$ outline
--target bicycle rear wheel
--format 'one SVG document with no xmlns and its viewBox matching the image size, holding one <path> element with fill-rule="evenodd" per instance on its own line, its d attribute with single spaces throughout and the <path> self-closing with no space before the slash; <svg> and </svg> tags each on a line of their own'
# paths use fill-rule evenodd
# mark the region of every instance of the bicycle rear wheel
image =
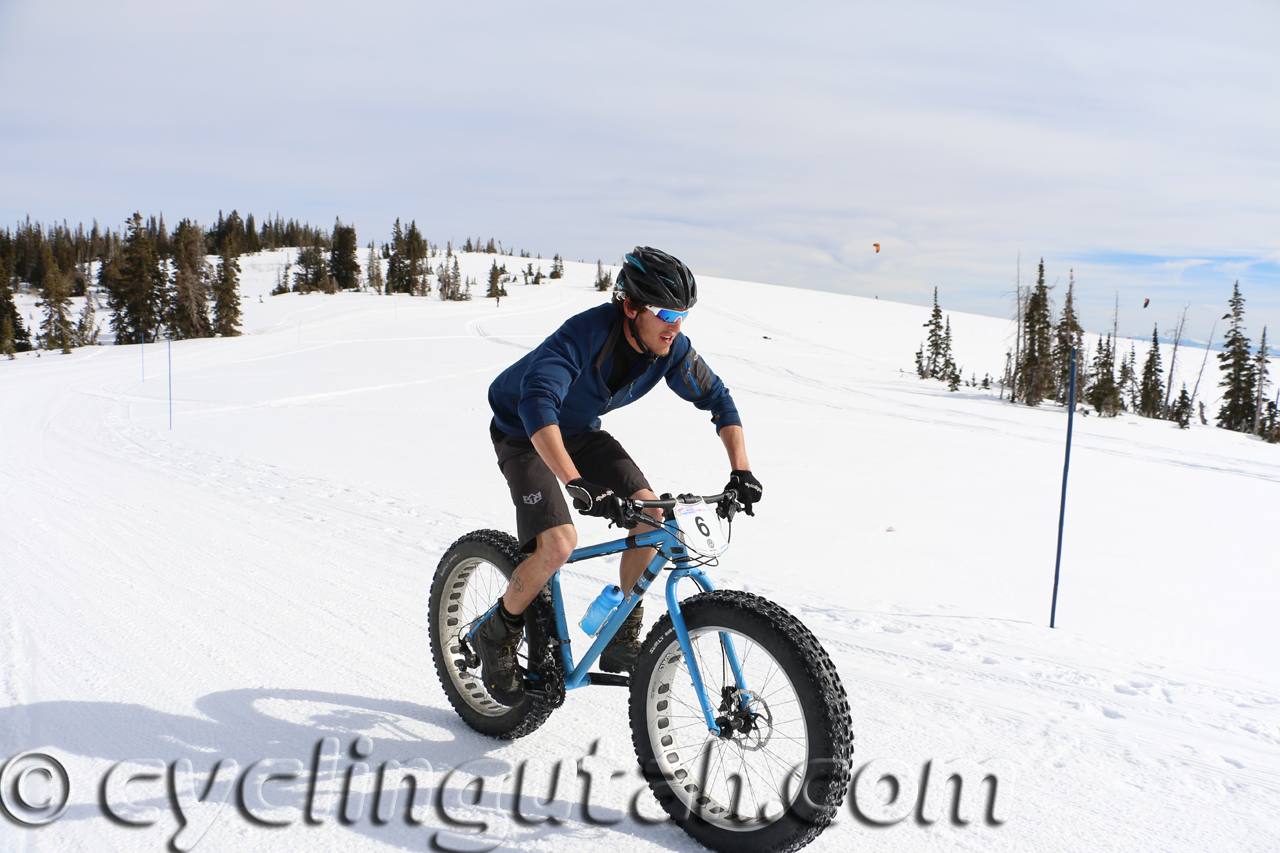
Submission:
<svg viewBox="0 0 1280 853">
<path fill-rule="evenodd" d="M 633 742 L 646 780 L 665 811 L 692 836 L 712 849 L 737 853 L 776 853 L 794 850 L 812 841 L 832 821 L 848 787 L 852 741 L 847 697 L 833 665 L 811 631 L 777 604 L 744 592 L 724 590 L 694 596 L 681 604 L 697 665 L 723 734 L 719 737 L 709 731 L 669 614 L 663 616 L 647 636 L 631 686 L 630 714 Z M 731 643 L 746 689 L 741 691 L 725 648 Z"/>
<path fill-rule="evenodd" d="M 467 667 L 458 640 L 490 608 L 506 588 L 510 577 L 522 558 L 515 538 L 497 530 L 481 530 L 468 533 L 452 544 L 439 563 L 432 584 L 428 616 L 430 643 L 437 673 L 448 700 L 465 722 L 478 732 L 507 740 L 525 736 L 539 727 L 556 707 L 563 703 L 564 689 L 562 669 L 552 653 L 548 637 L 552 634 L 553 616 L 549 588 L 544 588 L 526 611 L 525 637 L 518 654 L 521 665 L 540 679 L 541 692 L 528 691 L 516 706 L 507 706 L 493 699 L 484 688 L 478 667 Z"/>
</svg>

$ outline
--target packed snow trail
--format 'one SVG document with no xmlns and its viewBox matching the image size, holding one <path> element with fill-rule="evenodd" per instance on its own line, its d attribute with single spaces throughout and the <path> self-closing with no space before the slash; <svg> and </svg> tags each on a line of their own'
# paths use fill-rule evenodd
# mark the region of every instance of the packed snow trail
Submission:
<svg viewBox="0 0 1280 853">
<path fill-rule="evenodd" d="M 256 298 L 276 282 L 272 255 L 244 259 L 245 337 L 173 343 L 174 429 L 168 430 L 167 348 L 101 347 L 0 363 L 2 463 L 0 760 L 29 749 L 58 757 L 74 782 L 68 812 L 42 829 L 0 821 L 0 845 L 27 850 L 164 850 L 181 826 L 161 781 L 130 782 L 132 802 L 160 809 L 155 825 L 131 828 L 104 815 L 102 779 L 125 759 L 190 760 L 199 775 L 233 757 L 242 772 L 263 758 L 298 759 L 308 774 L 269 784 L 273 802 L 307 811 L 311 768 L 322 737 L 337 737 L 346 773 L 357 737 L 371 738 L 370 766 L 426 758 L 437 786 L 453 768 L 488 758 L 547 781 L 552 761 L 579 758 L 597 776 L 588 799 L 584 775 L 561 793 L 573 809 L 563 824 L 496 820 L 484 838 L 506 850 L 700 850 L 639 795 L 622 690 L 574 691 L 541 731 L 513 744 L 478 737 L 452 713 L 437 683 L 424 636 L 430 575 L 447 544 L 469 529 L 511 527 L 509 500 L 486 436 L 488 381 L 567 317 L 606 298 L 588 286 L 595 267 L 569 264 L 565 281 L 512 289 L 501 305 L 348 294 Z M 1060 409 L 1012 407 L 975 388 L 954 394 L 907 374 L 927 308 L 703 278 L 699 307 L 684 329 L 736 396 L 765 495 L 755 518 L 741 518 L 715 581 L 779 601 L 812 628 L 834 659 L 851 699 L 857 766 L 887 758 L 922 772 L 928 762 L 1000 759 L 1017 771 L 1000 777 L 1014 809 L 1007 823 L 866 825 L 849 803 L 811 850 L 1271 850 L 1280 828 L 1280 680 L 1270 528 L 1280 470 L 1276 449 L 1234 434 L 1129 418 L 1077 418 L 1059 631 L 1046 628 L 1065 417 Z M 723 451 L 704 415 L 661 389 L 606 419 L 661 491 L 717 490 L 727 477 Z M 372 796 L 358 820 L 266 826 L 232 803 L 218 815 L 196 850 L 379 850 L 461 845 L 467 832 L 429 809 L 422 824 L 375 821 Z M 979 376 L 1002 363 L 1004 321 L 953 315 L 953 331 Z M 583 609 L 617 562 L 593 561 L 564 569 L 571 615 Z M 610 537 L 603 525 L 583 520 L 583 542 Z M 488 268 L 488 256 L 463 256 L 467 276 Z"/>
</svg>

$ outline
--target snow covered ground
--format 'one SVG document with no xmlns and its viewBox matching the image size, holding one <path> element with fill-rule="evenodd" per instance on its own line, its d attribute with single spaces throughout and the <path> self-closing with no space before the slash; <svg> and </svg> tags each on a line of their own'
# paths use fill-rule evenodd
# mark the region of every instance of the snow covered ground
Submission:
<svg viewBox="0 0 1280 853">
<path fill-rule="evenodd" d="M 158 808 L 150 825 L 130 826 L 103 810 L 122 796 L 104 780 L 119 761 L 190 762 L 206 776 L 218 760 L 298 759 L 305 777 L 269 783 L 271 801 L 307 810 L 307 781 L 320 738 L 339 738 L 345 774 L 356 738 L 371 738 L 370 765 L 425 758 L 440 781 L 454 768 L 520 768 L 544 790 L 552 761 L 585 757 L 598 774 L 586 807 L 585 776 L 561 793 L 576 804 L 567 822 L 534 824 L 490 813 L 487 827 L 449 825 L 447 804 L 420 812 L 421 823 L 375 820 L 372 799 L 357 820 L 315 823 L 286 810 L 275 828 L 249 818 L 234 794 L 198 842 L 197 850 L 489 849 L 579 851 L 701 849 L 672 824 L 657 823 L 632 769 L 624 690 L 576 690 L 538 733 L 511 744 L 477 736 L 452 714 L 435 677 L 425 634 L 428 582 L 444 548 L 468 529 L 512 526 L 512 510 L 486 434 L 488 381 L 568 316 L 608 298 L 590 288 L 595 265 L 567 264 L 567 279 L 467 303 L 362 294 L 272 296 L 280 255 L 242 257 L 245 337 L 181 342 L 166 345 L 91 348 L 0 363 L 0 567 L 0 760 L 33 749 L 64 764 L 72 787 L 65 815 L 38 829 L 0 819 L 0 850 L 164 850 L 181 827 L 164 780 L 138 777 L 124 788 L 132 803 Z M 1275 849 L 1280 832 L 1280 592 L 1273 524 L 1280 485 L 1280 450 L 1234 433 L 1135 418 L 1077 418 L 1057 630 L 1048 629 L 1066 413 L 1007 405 L 993 393 L 918 381 L 911 370 L 928 311 L 914 305 L 705 278 L 685 333 L 735 393 L 765 496 L 756 517 L 741 520 L 716 582 L 774 598 L 810 625 L 836 662 L 850 698 L 859 767 L 877 758 L 922 772 L 927 762 L 1000 760 L 1005 823 L 906 820 L 879 828 L 859 819 L 850 802 L 812 850 L 1178 851 Z M 660 388 L 642 402 L 605 418 L 661 491 L 717 491 L 728 475 L 722 449 L 706 416 Z M 1000 374 L 1009 329 L 1006 320 L 951 314 L 958 357 L 966 372 Z M 565 570 L 572 612 L 582 609 L 616 565 L 593 561 Z M 57 795 L 47 776 L 28 778 L 28 800 Z M 483 277 L 493 256 L 465 256 L 463 273 Z M 602 524 L 583 520 L 583 542 L 610 535 Z"/>
</svg>

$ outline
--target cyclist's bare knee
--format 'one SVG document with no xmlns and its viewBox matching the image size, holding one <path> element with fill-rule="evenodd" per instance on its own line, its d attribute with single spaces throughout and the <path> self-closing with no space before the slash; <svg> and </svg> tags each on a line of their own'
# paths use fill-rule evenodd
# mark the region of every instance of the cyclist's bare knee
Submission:
<svg viewBox="0 0 1280 853">
<path fill-rule="evenodd" d="M 548 576 L 564 564 L 577 546 L 577 535 L 576 528 L 571 524 L 564 524 L 549 529 L 537 535 L 535 553 L 539 555 L 550 570 Z"/>
<path fill-rule="evenodd" d="M 658 496 L 649 489 L 642 489 L 629 496 L 633 499 L 640 500 L 657 500 Z M 650 507 L 642 510 L 657 521 L 663 520 L 663 510 L 660 508 L 654 508 Z"/>
</svg>

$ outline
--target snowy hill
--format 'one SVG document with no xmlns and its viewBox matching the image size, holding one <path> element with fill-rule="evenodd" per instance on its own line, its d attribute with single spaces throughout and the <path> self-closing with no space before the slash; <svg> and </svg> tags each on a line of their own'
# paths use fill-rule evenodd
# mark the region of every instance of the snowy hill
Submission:
<svg viewBox="0 0 1280 853">
<path fill-rule="evenodd" d="M 512 744 L 481 738 L 456 719 L 438 686 L 424 632 L 429 581 L 443 549 L 471 528 L 514 526 L 509 500 L 487 437 L 486 385 L 570 315 L 608 298 L 590 288 L 595 265 L 566 263 L 567 278 L 463 303 L 359 293 L 270 296 L 283 253 L 241 258 L 245 337 L 177 342 L 165 345 L 91 348 L 0 363 L 0 428 L 4 437 L 0 551 L 0 760 L 30 749 L 58 757 L 72 781 L 67 813 L 41 829 L 0 820 L 0 848 L 32 850 L 163 850 L 181 826 L 161 780 L 138 778 L 126 787 L 133 804 L 158 808 L 151 825 L 129 826 L 104 814 L 104 777 L 121 760 L 191 761 L 198 775 L 229 757 L 242 769 L 266 757 L 312 762 L 320 738 L 372 739 L 370 764 L 424 757 L 437 775 L 482 758 L 533 770 L 589 754 L 622 774 L 561 825 L 494 818 L 480 837 L 430 811 L 423 824 L 374 820 L 372 799 L 358 821 L 266 827 L 229 803 L 199 842 L 198 850 L 395 850 L 427 847 L 561 851 L 702 849 L 639 798 L 641 818 L 626 814 L 637 789 L 622 690 L 576 690 L 538 733 Z M 765 495 L 756 515 L 734 526 L 733 546 L 714 579 L 776 599 L 813 629 L 834 659 L 850 696 L 859 767 L 877 758 L 920 769 L 929 761 L 1002 759 L 1014 812 L 1005 823 L 866 825 L 849 805 L 810 850 L 1271 850 L 1280 832 L 1280 637 L 1271 525 L 1280 477 L 1280 450 L 1239 434 L 1135 418 L 1077 418 L 1057 631 L 1048 626 L 1066 419 L 1062 409 L 1012 406 L 977 388 L 951 393 L 910 373 L 928 309 L 876 300 L 701 277 L 699 302 L 684 331 L 734 393 Z M 605 419 L 662 491 L 716 491 L 728 476 L 723 451 L 706 416 L 662 389 Z M 952 313 L 958 360 L 967 375 L 1002 371 L 1008 322 Z M 571 612 L 580 612 L 615 567 L 597 560 L 564 570 Z M 273 781 L 273 797 L 306 810 L 307 783 Z M 482 278 L 494 256 L 465 255 L 462 273 Z M 583 520 L 583 542 L 609 537 L 603 524 Z"/>
</svg>

